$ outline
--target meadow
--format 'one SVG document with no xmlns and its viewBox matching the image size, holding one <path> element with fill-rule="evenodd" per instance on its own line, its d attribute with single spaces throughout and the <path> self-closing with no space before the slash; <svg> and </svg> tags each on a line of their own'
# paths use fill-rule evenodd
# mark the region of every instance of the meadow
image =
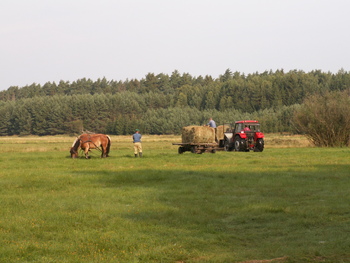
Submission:
<svg viewBox="0 0 350 263">
<path fill-rule="evenodd" d="M 205 262 L 227 262 L 256 263 L 279 262 L 350 262 L 350 148 L 312 148 L 304 137 L 273 134 L 267 134 L 265 149 L 262 153 L 248 152 L 223 152 L 199 154 L 185 153 L 180 155 L 172 143 L 181 141 L 180 136 L 143 136 L 144 158 L 134 158 L 130 136 L 112 136 L 112 146 L 109 158 L 101 159 L 97 151 L 91 153 L 91 159 L 71 159 L 68 151 L 75 138 L 67 136 L 23 137 L 0 137 L 0 198 L 1 202 L 0 219 L 0 262 L 172 262 L 176 263 Z"/>
</svg>

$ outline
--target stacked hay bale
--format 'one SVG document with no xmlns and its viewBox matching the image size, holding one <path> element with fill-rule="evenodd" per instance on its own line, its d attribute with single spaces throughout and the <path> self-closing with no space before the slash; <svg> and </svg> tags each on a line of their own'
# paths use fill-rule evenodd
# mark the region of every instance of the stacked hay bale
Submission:
<svg viewBox="0 0 350 263">
<path fill-rule="evenodd" d="M 182 143 L 215 143 L 215 129 L 208 126 L 188 126 L 182 128 Z"/>
<path fill-rule="evenodd" d="M 217 127 L 217 140 L 219 141 L 224 139 L 224 127 L 225 126 L 221 125 Z"/>
<path fill-rule="evenodd" d="M 225 132 L 230 129 L 230 126 L 226 125 L 221 125 L 217 127 L 217 139 L 218 141 L 223 140 L 224 140 L 224 132 Z"/>
</svg>

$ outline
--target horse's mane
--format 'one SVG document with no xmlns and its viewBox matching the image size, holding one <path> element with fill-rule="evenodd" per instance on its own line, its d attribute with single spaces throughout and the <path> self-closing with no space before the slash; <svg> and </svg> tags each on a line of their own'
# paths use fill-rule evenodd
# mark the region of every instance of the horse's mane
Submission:
<svg viewBox="0 0 350 263">
<path fill-rule="evenodd" d="M 76 151 L 77 150 L 80 144 L 80 137 L 77 137 L 74 142 L 73 141 L 72 148 Z"/>
</svg>

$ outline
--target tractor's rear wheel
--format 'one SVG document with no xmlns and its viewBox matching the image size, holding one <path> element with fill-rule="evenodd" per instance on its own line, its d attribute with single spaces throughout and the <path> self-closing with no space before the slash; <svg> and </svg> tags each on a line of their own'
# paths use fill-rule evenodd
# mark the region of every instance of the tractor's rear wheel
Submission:
<svg viewBox="0 0 350 263">
<path fill-rule="evenodd" d="M 262 152 L 264 149 L 264 140 L 261 138 L 257 140 L 255 145 L 254 150 L 256 152 Z"/>
</svg>

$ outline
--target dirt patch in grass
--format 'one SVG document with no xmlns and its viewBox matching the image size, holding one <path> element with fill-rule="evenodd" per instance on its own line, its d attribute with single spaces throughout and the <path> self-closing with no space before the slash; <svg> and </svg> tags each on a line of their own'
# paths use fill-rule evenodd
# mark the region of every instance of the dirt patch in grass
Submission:
<svg viewBox="0 0 350 263">
<path fill-rule="evenodd" d="M 268 263 L 272 262 L 273 263 L 286 262 L 287 258 L 288 257 L 282 257 L 273 259 L 261 260 L 254 260 L 239 262 L 242 263 Z"/>
</svg>

